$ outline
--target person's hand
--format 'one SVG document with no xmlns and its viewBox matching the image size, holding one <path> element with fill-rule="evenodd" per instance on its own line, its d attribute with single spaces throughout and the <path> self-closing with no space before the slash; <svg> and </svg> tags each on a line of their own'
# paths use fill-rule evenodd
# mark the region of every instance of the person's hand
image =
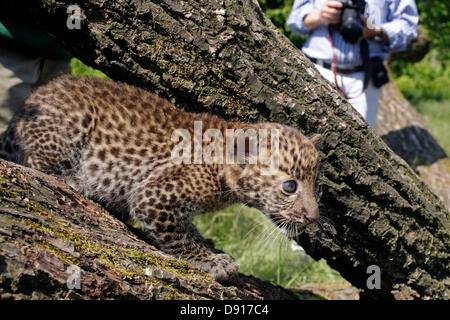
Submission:
<svg viewBox="0 0 450 320">
<path fill-rule="evenodd" d="M 325 24 L 338 24 L 341 18 L 342 7 L 342 3 L 338 1 L 331 0 L 324 3 L 321 10 L 314 11 L 307 15 L 304 19 L 305 26 L 310 30 L 314 29 L 320 25 Z"/>
<path fill-rule="evenodd" d="M 369 28 L 367 24 L 367 18 L 362 15 L 361 14 L 361 19 L 363 27 L 363 33 L 360 39 L 360 40 L 365 39 L 371 39 L 377 36 L 384 42 L 388 42 L 387 36 L 383 29 L 382 28 L 377 26 L 371 27 Z"/>
<path fill-rule="evenodd" d="M 330 1 L 326 1 L 322 7 L 320 11 L 320 15 L 319 19 L 321 24 L 336 24 L 340 22 L 343 4 L 341 2 L 332 0 Z"/>
</svg>

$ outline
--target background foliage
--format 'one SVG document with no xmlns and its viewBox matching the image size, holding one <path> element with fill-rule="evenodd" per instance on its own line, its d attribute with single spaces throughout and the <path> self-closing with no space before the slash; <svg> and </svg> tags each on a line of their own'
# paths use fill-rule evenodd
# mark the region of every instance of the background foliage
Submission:
<svg viewBox="0 0 450 320">
<path fill-rule="evenodd" d="M 434 0 L 415 0 L 420 14 L 420 24 L 424 26 L 429 31 L 432 47 L 438 50 L 440 56 L 440 60 L 449 62 L 450 54 L 449 49 L 450 47 L 450 21 L 449 17 L 450 9 L 450 1 Z"/>
</svg>

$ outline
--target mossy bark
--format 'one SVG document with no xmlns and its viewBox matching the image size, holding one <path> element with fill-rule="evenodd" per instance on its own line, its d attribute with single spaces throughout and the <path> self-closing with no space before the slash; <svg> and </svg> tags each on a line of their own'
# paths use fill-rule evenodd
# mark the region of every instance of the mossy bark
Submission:
<svg viewBox="0 0 450 320">
<path fill-rule="evenodd" d="M 208 274 L 193 267 L 187 263 L 167 256 L 152 246 L 137 238 L 126 225 L 116 219 L 98 205 L 80 196 L 72 189 L 57 179 L 27 168 L 0 160 L 0 300 L 13 299 L 284 299 L 315 298 L 315 295 L 306 291 L 290 292 L 272 283 L 241 275 L 231 282 L 219 283 L 213 280 Z"/>
<path fill-rule="evenodd" d="M 334 227 L 325 224 L 325 232 L 306 232 L 297 240 L 314 258 L 323 258 L 355 286 L 365 290 L 362 297 L 409 298 L 448 298 L 449 276 L 449 213 L 441 201 L 403 160 L 396 156 L 330 84 L 322 79 L 314 67 L 286 37 L 282 35 L 264 15 L 255 0 L 144 1 L 140 0 L 120 1 L 105 0 L 71 1 L 36 0 L 32 2 L 16 0 L 5 2 L 12 8 L 36 21 L 76 56 L 86 63 L 103 71 L 114 79 L 134 84 L 153 91 L 187 110 L 213 113 L 229 120 L 252 121 L 276 121 L 299 128 L 306 134 L 321 132 L 324 136 L 321 150 L 322 166 L 320 181 L 323 192 L 320 202 L 321 209 L 333 221 Z M 382 288 L 377 290 L 367 290 L 367 266 L 376 264 L 381 268 Z M 82 12 L 81 28 L 72 30 L 66 28 L 67 6 L 78 4 Z"/>
</svg>

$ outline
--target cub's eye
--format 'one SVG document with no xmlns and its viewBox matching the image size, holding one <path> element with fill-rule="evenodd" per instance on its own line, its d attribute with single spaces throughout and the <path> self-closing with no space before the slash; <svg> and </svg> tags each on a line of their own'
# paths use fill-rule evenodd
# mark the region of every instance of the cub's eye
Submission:
<svg viewBox="0 0 450 320">
<path fill-rule="evenodd" d="M 294 180 L 289 180 L 282 183 L 282 189 L 284 193 L 288 194 L 292 194 L 296 192 L 297 188 L 297 182 Z"/>
</svg>

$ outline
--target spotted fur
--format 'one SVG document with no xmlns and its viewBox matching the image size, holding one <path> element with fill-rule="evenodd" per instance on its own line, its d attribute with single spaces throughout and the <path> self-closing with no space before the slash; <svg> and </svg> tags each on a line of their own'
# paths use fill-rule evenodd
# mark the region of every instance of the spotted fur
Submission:
<svg viewBox="0 0 450 320">
<path fill-rule="evenodd" d="M 189 219 L 193 215 L 215 210 L 235 202 L 240 202 L 261 210 L 280 228 L 300 229 L 318 218 L 318 208 L 314 195 L 314 186 L 318 165 L 318 154 L 312 142 L 298 131 L 289 127 L 271 123 L 248 124 L 227 122 L 211 115 L 187 113 L 176 108 L 167 101 L 143 89 L 112 81 L 79 77 L 63 76 L 38 89 L 26 99 L 24 108 L 12 122 L 0 140 L 0 157 L 18 162 L 46 173 L 59 176 L 79 192 L 103 205 L 112 212 L 127 217 L 141 226 L 146 237 L 158 245 L 163 251 L 188 261 L 194 265 L 207 271 L 219 279 L 226 279 L 237 272 L 238 266 L 229 255 L 215 250 L 209 242 L 203 239 Z M 278 129 L 281 133 L 278 171 L 271 175 L 261 175 L 260 164 L 174 164 L 170 156 L 176 143 L 170 139 L 174 129 L 184 128 L 193 134 L 193 121 L 202 120 L 203 132 L 209 128 L 216 128 L 223 132 L 227 129 L 254 128 Z M 292 195 L 285 195 L 279 185 L 290 178 L 298 182 L 298 192 Z"/>
</svg>

